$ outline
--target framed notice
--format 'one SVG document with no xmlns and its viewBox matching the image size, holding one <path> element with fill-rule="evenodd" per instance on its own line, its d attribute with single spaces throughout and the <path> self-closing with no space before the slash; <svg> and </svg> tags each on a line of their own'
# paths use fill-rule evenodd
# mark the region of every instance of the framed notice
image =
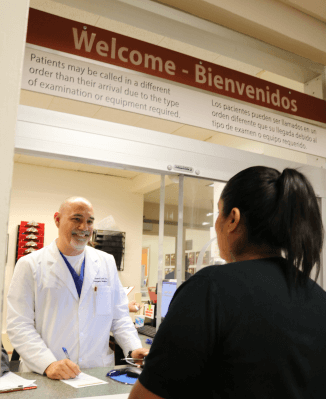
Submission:
<svg viewBox="0 0 326 399">
<path fill-rule="evenodd" d="M 170 266 L 171 262 L 170 264 L 171 260 L 171 256 L 170 254 L 166 254 L 165 257 L 165 266 Z"/>
<path fill-rule="evenodd" d="M 195 263 L 195 252 L 191 252 L 188 254 L 189 262 L 189 266 L 193 266 Z"/>
<path fill-rule="evenodd" d="M 176 261 L 175 254 L 171 254 L 171 261 L 170 265 L 173 266 L 177 265 L 176 264 Z"/>
<path fill-rule="evenodd" d="M 205 251 L 205 253 L 203 259 L 203 265 L 208 265 L 210 260 L 210 256 L 209 251 Z"/>
</svg>

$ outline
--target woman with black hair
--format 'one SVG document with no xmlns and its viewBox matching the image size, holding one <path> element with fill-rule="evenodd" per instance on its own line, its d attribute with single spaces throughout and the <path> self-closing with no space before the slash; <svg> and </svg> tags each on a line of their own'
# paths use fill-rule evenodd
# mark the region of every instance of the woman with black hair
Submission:
<svg viewBox="0 0 326 399">
<path fill-rule="evenodd" d="M 326 391 L 326 293 L 309 277 L 315 269 L 318 275 L 323 238 L 323 229 L 320 212 L 314 191 L 306 177 L 294 169 L 286 169 L 281 173 L 274 169 L 265 167 L 251 167 L 237 174 L 226 184 L 219 201 L 219 214 L 215 225 L 220 255 L 229 263 L 221 266 L 212 266 L 202 269 L 180 287 L 173 298 L 167 315 L 156 335 L 142 374 L 130 395 L 130 399 L 143 398 L 274 398 L 323 398 Z"/>
</svg>

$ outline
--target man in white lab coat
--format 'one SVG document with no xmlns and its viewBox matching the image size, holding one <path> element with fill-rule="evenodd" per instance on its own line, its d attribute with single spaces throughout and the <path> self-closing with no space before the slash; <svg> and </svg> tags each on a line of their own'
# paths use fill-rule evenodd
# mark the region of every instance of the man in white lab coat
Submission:
<svg viewBox="0 0 326 399">
<path fill-rule="evenodd" d="M 80 197 L 71 197 L 64 202 L 53 217 L 59 233 L 58 238 L 48 246 L 23 257 L 17 262 L 8 295 L 7 331 L 10 341 L 21 357 L 21 371 L 34 371 L 41 374 L 45 373 L 50 379 L 64 379 L 73 378 L 81 372 L 79 368 L 102 367 L 112 368 L 114 364 L 114 355 L 108 344 L 111 330 L 118 344 L 123 348 L 125 355 L 135 358 L 142 358 L 147 355 L 148 349 L 141 348 L 141 344 L 128 312 L 128 301 L 118 277 L 116 266 L 113 256 L 86 245 L 92 236 L 94 217 L 93 208 L 89 201 Z M 66 348 L 66 355 L 62 348 Z"/>
</svg>

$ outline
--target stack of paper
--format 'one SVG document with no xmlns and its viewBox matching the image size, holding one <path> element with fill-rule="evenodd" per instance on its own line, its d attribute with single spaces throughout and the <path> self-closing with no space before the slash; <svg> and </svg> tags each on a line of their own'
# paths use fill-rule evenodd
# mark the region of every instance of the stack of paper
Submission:
<svg viewBox="0 0 326 399">
<path fill-rule="evenodd" d="M 27 380 L 11 372 L 8 372 L 3 375 L 0 379 L 0 393 L 14 391 L 18 390 L 31 389 L 36 388 L 36 384 L 34 384 L 35 380 Z"/>
<path fill-rule="evenodd" d="M 80 374 L 73 379 L 65 380 L 60 380 L 63 382 L 75 388 L 79 388 L 92 386 L 104 384 L 106 384 L 109 382 L 104 381 L 92 376 L 86 374 L 82 372 Z"/>
</svg>

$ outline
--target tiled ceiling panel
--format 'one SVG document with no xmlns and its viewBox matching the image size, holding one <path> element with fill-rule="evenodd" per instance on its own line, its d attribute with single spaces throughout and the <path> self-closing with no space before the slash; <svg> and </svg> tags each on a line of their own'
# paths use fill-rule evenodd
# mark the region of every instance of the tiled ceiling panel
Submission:
<svg viewBox="0 0 326 399">
<path fill-rule="evenodd" d="M 23 155 L 19 155 L 19 159 L 16 161 L 19 163 L 29 164 L 41 166 L 49 166 L 53 160 L 52 159 L 36 157 Z"/>
<path fill-rule="evenodd" d="M 261 68 L 258 68 L 254 66 L 235 60 L 225 56 L 218 56 L 214 61 L 214 63 L 240 72 L 255 76 L 255 75 L 261 71 Z"/>
<path fill-rule="evenodd" d="M 83 23 L 92 25 L 96 25 L 96 22 L 101 18 L 97 15 L 75 8 L 64 5 L 55 1 L 47 0 L 30 0 L 30 7 L 59 16 L 66 18 Z"/>
<path fill-rule="evenodd" d="M 34 92 L 26 90 L 21 90 L 20 95 L 20 104 L 34 107 L 48 109 L 54 97 L 49 95 Z"/>
<path fill-rule="evenodd" d="M 165 37 L 159 44 L 159 45 L 168 49 L 176 51 L 205 61 L 212 62 L 213 62 L 215 58 L 216 60 L 217 54 L 188 44 L 183 43 L 179 41 L 169 38 Z"/>
<path fill-rule="evenodd" d="M 164 36 L 152 33 L 146 30 L 131 26 L 124 23 L 112 20 L 106 18 L 100 17 L 96 24 L 96 26 L 100 28 L 118 33 L 127 36 L 153 44 L 158 45 L 164 38 Z"/>
<path fill-rule="evenodd" d="M 96 105 L 68 99 L 58 97 L 54 97 L 53 100 L 47 109 L 59 112 L 64 112 L 76 115 L 88 117 L 92 118 L 101 108 L 101 106 Z"/>
<path fill-rule="evenodd" d="M 162 119 L 151 117 L 146 116 L 139 120 L 135 125 L 136 127 L 140 127 L 146 129 L 158 131 L 165 133 L 171 133 L 183 126 L 182 124 Z"/>
<path fill-rule="evenodd" d="M 94 118 L 102 120 L 134 126 L 138 121 L 144 117 L 143 115 L 129 112 L 105 107 L 101 107 L 101 108 L 94 116 Z"/>
<path fill-rule="evenodd" d="M 185 125 L 172 133 L 179 136 L 180 136 L 199 140 L 204 141 L 208 139 L 214 135 L 215 134 L 213 131 L 197 127 L 186 125 Z"/>
<path fill-rule="evenodd" d="M 285 77 L 282 77 L 273 73 L 266 71 L 262 71 L 256 75 L 262 79 L 263 79 L 276 84 L 295 90 L 299 92 L 304 92 L 304 83 L 299 82 L 289 79 Z M 326 6 L 326 1 L 325 3 L 325 8 Z"/>
</svg>

